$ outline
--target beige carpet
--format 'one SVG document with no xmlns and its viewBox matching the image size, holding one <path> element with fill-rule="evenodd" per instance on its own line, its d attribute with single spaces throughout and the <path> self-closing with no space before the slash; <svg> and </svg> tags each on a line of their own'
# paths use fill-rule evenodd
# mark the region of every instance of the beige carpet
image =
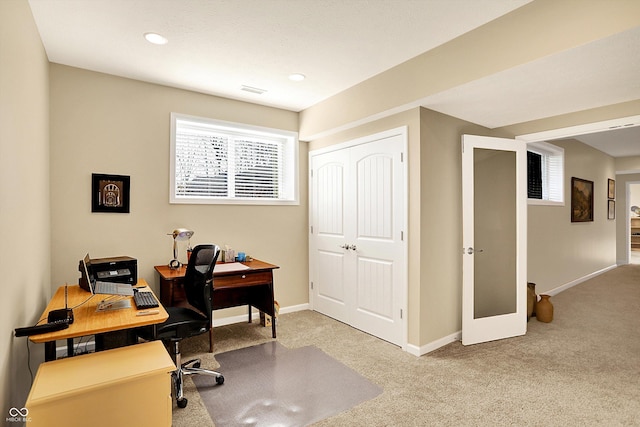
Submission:
<svg viewBox="0 0 640 427">
<path fill-rule="evenodd" d="M 282 315 L 278 321 L 278 341 L 288 349 L 314 345 L 384 389 L 382 394 L 347 411 L 314 424 L 318 426 L 574 426 L 640 426 L 640 265 L 630 265 L 617 268 L 551 298 L 555 308 L 554 322 L 547 324 L 531 319 L 526 336 L 466 347 L 456 342 L 419 358 L 406 353 L 394 346 L 314 312 L 307 311 Z M 270 329 L 254 324 L 238 324 L 218 328 L 214 331 L 216 353 L 270 341 Z M 192 382 L 189 378 L 185 389 L 190 404 L 184 409 L 174 407 L 173 426 L 209 426 L 213 424 Z M 207 353 L 208 341 L 205 335 L 185 342 L 182 356 L 203 355 L 203 366 L 218 368 L 215 358 Z"/>
</svg>

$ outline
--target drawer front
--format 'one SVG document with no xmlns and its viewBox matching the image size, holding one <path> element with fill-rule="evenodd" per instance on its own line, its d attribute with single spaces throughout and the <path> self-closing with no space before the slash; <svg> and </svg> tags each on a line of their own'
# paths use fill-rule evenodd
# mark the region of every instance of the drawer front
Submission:
<svg viewBox="0 0 640 427">
<path fill-rule="evenodd" d="M 213 284 L 215 290 L 217 288 L 238 287 L 256 285 L 260 285 L 272 283 L 272 273 L 268 270 L 263 272 L 242 272 L 237 274 L 221 276 L 214 276 L 214 280 Z"/>
</svg>

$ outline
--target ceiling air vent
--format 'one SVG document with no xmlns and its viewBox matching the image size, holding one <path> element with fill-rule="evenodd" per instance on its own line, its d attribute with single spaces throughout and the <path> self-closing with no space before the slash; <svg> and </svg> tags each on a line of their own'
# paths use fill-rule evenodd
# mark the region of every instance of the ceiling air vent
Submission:
<svg viewBox="0 0 640 427">
<path fill-rule="evenodd" d="M 266 92 L 267 90 L 259 88 L 243 85 L 241 86 L 241 90 L 252 93 L 258 94 L 260 95 Z"/>
</svg>

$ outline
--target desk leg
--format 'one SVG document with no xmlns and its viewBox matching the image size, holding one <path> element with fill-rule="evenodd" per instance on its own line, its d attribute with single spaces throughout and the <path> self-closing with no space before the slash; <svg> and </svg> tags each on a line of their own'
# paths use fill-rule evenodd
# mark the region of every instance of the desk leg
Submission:
<svg viewBox="0 0 640 427">
<path fill-rule="evenodd" d="M 95 346 L 95 352 L 104 351 L 105 347 L 105 343 L 104 336 L 103 334 L 95 334 L 94 338 Z"/>
<path fill-rule="evenodd" d="M 248 323 L 252 323 L 252 307 L 249 303 L 248 306 Z"/>
<path fill-rule="evenodd" d="M 209 333 L 209 340 L 210 342 L 209 353 L 213 353 L 213 327 L 211 327 Z"/>
<path fill-rule="evenodd" d="M 56 341 L 50 341 L 44 343 L 45 347 L 45 361 L 51 361 L 56 360 Z"/>
<path fill-rule="evenodd" d="M 272 318 L 272 338 L 276 339 L 276 319 L 274 315 Z"/>
<path fill-rule="evenodd" d="M 73 357 L 74 355 L 74 339 L 72 338 L 68 338 L 67 341 L 67 357 Z"/>
<path fill-rule="evenodd" d="M 163 279 L 160 274 L 160 302 L 165 306 L 174 306 L 174 280 L 170 279 Z"/>
</svg>

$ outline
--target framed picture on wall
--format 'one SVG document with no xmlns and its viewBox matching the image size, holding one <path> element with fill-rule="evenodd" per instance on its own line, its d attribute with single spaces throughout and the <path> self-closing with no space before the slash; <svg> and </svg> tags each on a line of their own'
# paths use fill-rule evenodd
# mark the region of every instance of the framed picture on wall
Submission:
<svg viewBox="0 0 640 427">
<path fill-rule="evenodd" d="M 92 212 L 103 212 L 126 213 L 130 213 L 130 177 L 122 175 L 114 175 L 100 174 L 92 173 Z"/>
<path fill-rule="evenodd" d="M 592 222 L 594 217 L 593 215 L 594 209 L 594 182 L 574 177 L 571 178 L 571 222 Z"/>
<path fill-rule="evenodd" d="M 615 219 L 615 201 L 613 200 L 608 200 L 608 219 L 611 220 Z"/>
<path fill-rule="evenodd" d="M 611 179 L 608 179 L 608 199 L 615 199 L 615 180 Z"/>
</svg>

